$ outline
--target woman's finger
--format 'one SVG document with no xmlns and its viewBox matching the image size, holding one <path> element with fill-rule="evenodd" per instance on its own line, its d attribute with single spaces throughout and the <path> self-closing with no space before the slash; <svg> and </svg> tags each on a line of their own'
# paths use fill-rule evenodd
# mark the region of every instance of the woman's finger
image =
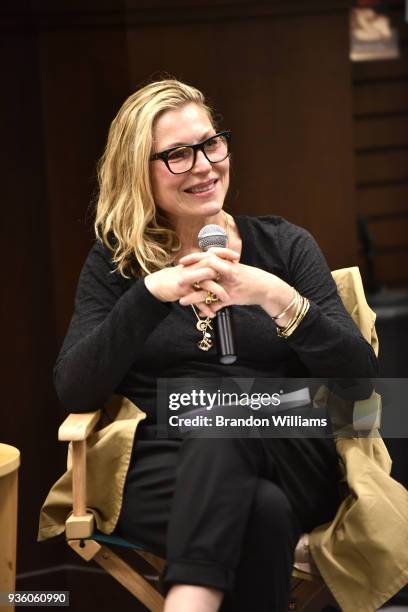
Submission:
<svg viewBox="0 0 408 612">
<path fill-rule="evenodd" d="M 204 260 L 191 265 L 184 268 L 179 282 L 180 287 L 184 289 L 197 283 L 201 283 L 202 281 L 213 280 L 230 281 L 233 277 L 233 271 L 230 267 L 234 265 L 217 257 L 209 256 Z"/>
<path fill-rule="evenodd" d="M 239 261 L 239 255 L 237 252 L 227 248 L 211 247 L 208 251 L 204 252 L 199 252 L 191 253 L 187 255 L 180 259 L 179 263 L 183 265 L 183 266 L 187 266 L 200 261 L 210 254 L 214 254 L 219 258 L 231 261 Z"/>
<path fill-rule="evenodd" d="M 231 275 L 239 264 L 228 260 L 223 259 L 218 257 L 213 254 L 207 254 L 206 257 L 196 262 L 184 267 L 186 273 L 192 270 L 197 271 L 203 268 L 211 269 L 215 274 L 210 275 L 209 278 L 215 278 L 217 274 L 221 276 L 225 280 L 231 278 Z"/>
<path fill-rule="evenodd" d="M 179 299 L 179 303 L 184 306 L 194 304 L 198 304 L 205 301 L 209 293 L 213 294 L 217 299 L 213 303 L 219 301 L 224 304 L 229 300 L 229 296 L 226 290 L 220 285 L 214 281 L 210 280 L 199 283 L 201 290 L 195 290 L 183 296 Z"/>
<path fill-rule="evenodd" d="M 179 281 L 180 293 L 181 293 L 180 297 L 188 293 L 190 293 L 192 288 L 199 289 L 202 284 L 207 281 L 216 280 L 220 278 L 220 273 L 208 266 L 204 266 L 202 267 L 194 267 L 184 270 Z"/>
</svg>

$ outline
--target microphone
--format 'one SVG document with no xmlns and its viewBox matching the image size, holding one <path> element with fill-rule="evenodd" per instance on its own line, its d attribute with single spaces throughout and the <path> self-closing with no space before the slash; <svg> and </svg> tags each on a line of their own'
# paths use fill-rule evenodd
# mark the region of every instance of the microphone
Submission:
<svg viewBox="0 0 408 612">
<path fill-rule="evenodd" d="M 215 320 L 216 325 L 217 349 L 220 363 L 227 365 L 234 363 L 237 358 L 234 345 L 232 325 L 232 312 L 227 306 L 217 311 Z M 198 234 L 198 244 L 201 249 L 205 251 L 212 247 L 217 247 L 226 248 L 228 243 L 228 238 L 226 233 L 223 228 L 215 224 L 210 224 L 203 227 Z"/>
</svg>

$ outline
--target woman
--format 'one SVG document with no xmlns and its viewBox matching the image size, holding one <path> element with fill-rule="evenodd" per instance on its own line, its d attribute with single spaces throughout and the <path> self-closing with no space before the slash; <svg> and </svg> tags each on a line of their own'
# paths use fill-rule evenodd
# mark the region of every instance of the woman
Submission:
<svg viewBox="0 0 408 612">
<path fill-rule="evenodd" d="M 217 131 L 211 111 L 199 91 L 173 79 L 149 84 L 127 99 L 112 124 L 99 172 L 100 192 L 96 217 L 97 240 L 84 265 L 79 282 L 73 319 L 56 365 L 55 380 L 60 399 L 69 411 L 98 409 L 114 391 L 126 396 L 149 415 L 139 430 L 127 478 L 118 532 L 167 557 L 163 579 L 168 590 L 165 612 L 232 610 L 249 610 L 255 602 L 258 611 L 286 610 L 294 549 L 301 533 L 333 518 L 339 502 L 336 452 L 333 441 L 313 439 L 193 438 L 157 439 L 156 434 L 156 379 L 184 377 L 370 377 L 376 373 L 375 355 L 343 308 L 324 259 L 310 234 L 278 217 L 233 217 L 222 210 L 230 179 L 229 132 Z M 219 308 L 233 306 L 238 361 L 232 365 L 219 365 L 211 321 Z M 196 243 L 199 230 L 210 222 L 225 228 L 229 246 L 202 253 Z"/>
</svg>

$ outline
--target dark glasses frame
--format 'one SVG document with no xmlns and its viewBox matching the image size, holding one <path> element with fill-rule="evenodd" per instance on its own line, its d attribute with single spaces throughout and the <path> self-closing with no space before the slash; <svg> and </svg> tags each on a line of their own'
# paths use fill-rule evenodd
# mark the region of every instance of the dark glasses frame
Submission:
<svg viewBox="0 0 408 612">
<path fill-rule="evenodd" d="M 227 130 L 224 130 L 213 135 L 200 143 L 189 145 L 180 145 L 154 154 L 150 156 L 149 160 L 152 161 L 160 160 L 164 162 L 170 172 L 174 174 L 182 174 L 190 171 L 196 163 L 197 151 L 202 151 L 207 160 L 211 163 L 219 163 L 224 160 L 229 156 L 230 152 L 231 131 Z M 174 150 L 187 147 L 193 150 L 193 162 L 190 168 L 181 172 L 174 172 L 169 165 L 168 157 Z M 209 159 L 204 148 L 207 143 L 213 139 L 221 136 L 225 137 L 227 144 L 227 155 L 222 159 L 214 162 Z"/>
</svg>

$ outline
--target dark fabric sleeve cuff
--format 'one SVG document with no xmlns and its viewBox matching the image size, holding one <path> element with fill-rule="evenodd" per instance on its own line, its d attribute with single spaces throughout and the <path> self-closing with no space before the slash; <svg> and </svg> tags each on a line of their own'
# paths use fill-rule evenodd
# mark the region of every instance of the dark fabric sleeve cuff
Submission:
<svg viewBox="0 0 408 612">
<path fill-rule="evenodd" d="M 344 330 L 340 329 L 336 322 L 332 321 L 322 313 L 319 307 L 311 301 L 308 313 L 298 327 L 287 340 L 288 344 L 292 348 L 301 356 L 307 356 L 307 360 L 314 360 L 314 358 L 321 360 L 328 359 L 333 359 L 335 350 L 335 357 L 336 365 L 339 366 L 348 361 L 347 352 L 343 350 L 345 342 L 344 336 L 348 333 Z"/>
<path fill-rule="evenodd" d="M 170 313 L 170 303 L 166 302 L 162 302 L 153 296 L 146 287 L 144 280 L 139 280 L 129 289 L 122 299 L 127 303 L 127 307 L 134 311 L 134 316 L 140 317 L 140 313 L 143 312 L 143 323 L 146 331 L 149 327 L 149 332 L 163 319 Z"/>
<path fill-rule="evenodd" d="M 229 592 L 233 590 L 235 576 L 233 570 L 216 564 L 194 560 L 180 561 L 169 562 L 166 566 L 162 579 L 166 593 L 173 584 L 188 584 L 208 587 L 221 590 L 225 592 Z"/>
<path fill-rule="evenodd" d="M 300 325 L 286 341 L 295 352 L 313 377 L 362 378 L 369 378 L 377 375 L 377 362 L 372 348 L 361 335 L 356 327 L 356 333 L 342 327 L 339 323 L 323 313 L 317 305 L 311 302 L 309 310 Z"/>
</svg>

